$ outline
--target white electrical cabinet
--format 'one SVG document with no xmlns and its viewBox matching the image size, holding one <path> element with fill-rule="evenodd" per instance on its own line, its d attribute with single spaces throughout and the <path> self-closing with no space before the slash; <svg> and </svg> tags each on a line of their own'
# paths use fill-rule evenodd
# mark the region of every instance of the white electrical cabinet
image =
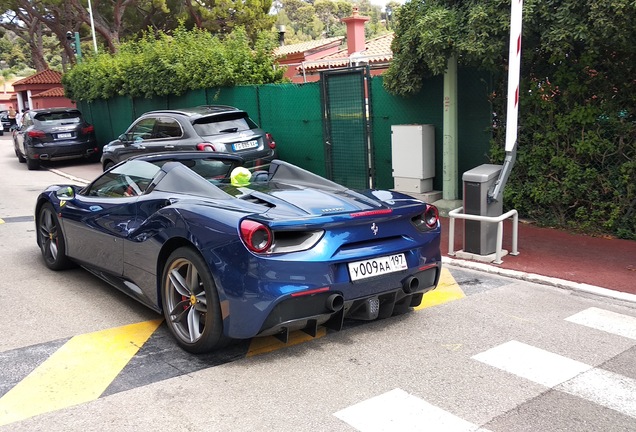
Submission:
<svg viewBox="0 0 636 432">
<path fill-rule="evenodd" d="M 424 193 L 433 190 L 433 180 L 435 176 L 435 146 L 434 125 L 417 125 L 391 125 L 392 147 L 392 166 L 394 181 L 394 189 L 406 192 Z"/>
</svg>

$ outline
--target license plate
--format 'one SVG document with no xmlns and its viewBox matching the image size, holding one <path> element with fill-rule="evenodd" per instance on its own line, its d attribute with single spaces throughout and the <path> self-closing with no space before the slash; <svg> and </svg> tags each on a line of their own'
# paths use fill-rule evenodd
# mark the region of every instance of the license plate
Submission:
<svg viewBox="0 0 636 432">
<path fill-rule="evenodd" d="M 239 143 L 233 144 L 233 150 L 236 151 L 244 150 L 258 147 L 258 140 L 250 140 L 250 141 Z"/>
<path fill-rule="evenodd" d="M 358 280 L 399 271 L 400 271 L 408 268 L 405 256 L 402 252 L 401 254 L 390 255 L 356 262 L 348 263 L 349 274 L 352 281 Z"/>
<path fill-rule="evenodd" d="M 59 133 L 58 135 L 57 133 L 57 138 L 60 139 L 72 138 L 72 133 Z"/>
</svg>

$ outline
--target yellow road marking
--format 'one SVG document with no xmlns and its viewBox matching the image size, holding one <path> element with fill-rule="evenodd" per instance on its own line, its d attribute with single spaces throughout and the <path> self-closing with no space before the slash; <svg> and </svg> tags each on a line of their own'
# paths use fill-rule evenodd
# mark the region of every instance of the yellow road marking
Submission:
<svg viewBox="0 0 636 432">
<path fill-rule="evenodd" d="M 153 333 L 161 323 L 159 319 L 76 336 L 71 339 L 23 380 L 0 399 L 0 426 L 45 413 L 94 400 L 100 396 Z"/>
<path fill-rule="evenodd" d="M 76 336 L 71 339 L 23 380 L 0 399 L 0 426 L 8 424 L 48 412 L 95 400 L 102 394 L 159 326 L 163 320 L 159 319 Z M 437 289 L 426 294 L 421 305 L 414 309 L 418 310 L 465 297 L 464 293 L 446 268 L 442 268 L 440 279 Z M 285 344 L 273 337 L 253 338 L 246 357 L 256 356 L 309 341 L 315 338 L 300 331 L 290 333 L 289 343 Z M 321 326 L 316 337 L 324 337 L 328 331 Z M 451 344 L 446 347 L 452 350 L 460 349 L 460 344 Z"/>
<path fill-rule="evenodd" d="M 458 351 L 463 345 L 459 343 L 454 343 L 456 344 L 442 344 L 441 346 L 451 351 Z"/>
<path fill-rule="evenodd" d="M 5 223 L 4 220 L 0 218 L 0 224 L 4 224 Z"/>
<path fill-rule="evenodd" d="M 438 285 L 436 289 L 425 294 L 421 304 L 413 309 L 417 310 L 434 306 L 466 297 L 464 293 L 454 279 L 449 270 L 443 267 Z"/>
<path fill-rule="evenodd" d="M 250 357 L 263 354 L 277 350 L 282 348 L 291 346 L 306 342 L 315 338 L 301 331 L 296 331 L 291 333 L 287 344 L 284 343 L 272 336 L 268 337 L 255 338 L 251 341 L 249 349 L 246 356 Z M 319 326 L 316 338 L 322 337 L 326 335 L 326 328 Z"/>
</svg>

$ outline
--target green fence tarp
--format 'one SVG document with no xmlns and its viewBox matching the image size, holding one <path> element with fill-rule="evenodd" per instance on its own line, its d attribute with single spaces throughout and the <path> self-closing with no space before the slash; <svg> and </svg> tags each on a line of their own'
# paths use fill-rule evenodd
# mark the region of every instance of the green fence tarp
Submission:
<svg viewBox="0 0 636 432">
<path fill-rule="evenodd" d="M 276 142 L 279 157 L 317 174 L 325 176 L 325 159 L 319 84 L 313 83 L 300 85 L 294 84 L 271 84 L 260 87 L 259 105 L 261 114 L 260 124 L 263 129 L 271 133 Z"/>
<path fill-rule="evenodd" d="M 301 84 L 277 84 L 196 90 L 180 96 L 145 98 L 118 97 L 107 101 L 78 102 L 78 107 L 95 127 L 98 143 L 102 146 L 119 136 L 134 120 L 144 113 L 152 110 L 193 106 L 204 104 L 223 104 L 237 107 L 244 110 L 265 130 L 274 136 L 280 158 L 323 176 L 328 176 L 321 99 L 319 83 Z M 330 98 L 340 100 L 331 114 L 331 126 L 341 144 L 332 155 L 331 163 L 334 168 L 334 179 L 352 187 L 365 187 L 369 178 L 368 169 L 364 168 L 368 148 L 372 149 L 375 169 L 374 188 L 393 189 L 391 146 L 391 126 L 402 124 L 433 124 L 435 128 L 435 170 L 434 188 L 441 191 L 443 162 L 443 77 L 436 77 L 425 80 L 423 90 L 416 96 L 404 98 L 391 95 L 384 90 L 382 77 L 372 77 L 371 82 L 371 106 L 369 110 L 372 142 L 367 148 L 361 131 L 364 126 L 364 111 L 355 108 L 366 95 L 356 86 L 353 90 L 346 79 L 331 88 Z M 491 90 L 491 83 L 488 75 L 471 70 L 459 70 L 458 93 L 459 102 L 458 163 L 459 173 L 464 172 L 488 161 L 492 110 L 487 96 Z M 460 174 L 458 190 L 462 191 Z M 360 126 L 352 129 L 351 124 Z"/>
</svg>

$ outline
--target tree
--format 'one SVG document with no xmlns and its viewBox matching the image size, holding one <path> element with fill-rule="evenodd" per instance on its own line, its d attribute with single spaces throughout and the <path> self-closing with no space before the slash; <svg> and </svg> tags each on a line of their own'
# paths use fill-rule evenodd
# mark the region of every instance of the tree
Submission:
<svg viewBox="0 0 636 432">
<path fill-rule="evenodd" d="M 98 44 L 111 53 L 115 53 L 121 41 L 137 37 L 146 29 L 151 28 L 155 31 L 172 32 L 182 23 L 188 28 L 196 27 L 208 30 L 216 34 L 229 34 L 235 27 L 242 26 L 247 28 L 253 44 L 259 31 L 263 29 L 270 29 L 276 17 L 268 15 L 272 0 L 203 0 L 199 1 L 183 0 L 91 0 L 94 27 Z M 39 70 L 48 67 L 46 58 L 51 56 L 43 52 L 43 37 L 47 35 L 55 35 L 66 58 L 75 59 L 71 45 L 66 39 L 66 31 L 79 32 L 83 41 L 92 41 L 88 0 L 0 0 L 0 8 L 5 11 L 0 18 L 0 26 L 12 31 L 19 37 L 29 44 L 31 62 Z M 91 49 L 84 52 L 89 55 L 93 53 Z"/>
<path fill-rule="evenodd" d="M 264 30 L 270 30 L 275 20 L 274 16 L 269 15 L 269 11 L 272 6 L 272 0 L 208 0 L 190 1 L 186 0 L 187 9 L 190 16 L 194 21 L 196 27 L 206 29 L 215 34 L 229 34 L 234 28 L 241 27 L 247 29 L 248 34 L 253 41 L 255 41 L 258 33 Z"/>
<path fill-rule="evenodd" d="M 353 4 L 345 1 L 321 0 L 316 0 L 314 6 L 317 16 L 325 25 L 326 33 L 328 37 L 339 35 L 344 35 L 346 32 L 344 23 L 341 22 L 341 19 L 351 15 Z"/>
<path fill-rule="evenodd" d="M 44 23 L 37 17 L 27 12 L 24 8 L 16 7 L 15 11 L 9 10 L 4 14 L 0 20 L 0 26 L 11 31 L 12 34 L 23 40 L 29 50 L 31 63 L 37 71 L 45 70 L 48 66 L 44 58 L 42 39 L 43 35 L 46 30 Z M 24 54 L 17 57 L 25 59 Z"/>
</svg>

